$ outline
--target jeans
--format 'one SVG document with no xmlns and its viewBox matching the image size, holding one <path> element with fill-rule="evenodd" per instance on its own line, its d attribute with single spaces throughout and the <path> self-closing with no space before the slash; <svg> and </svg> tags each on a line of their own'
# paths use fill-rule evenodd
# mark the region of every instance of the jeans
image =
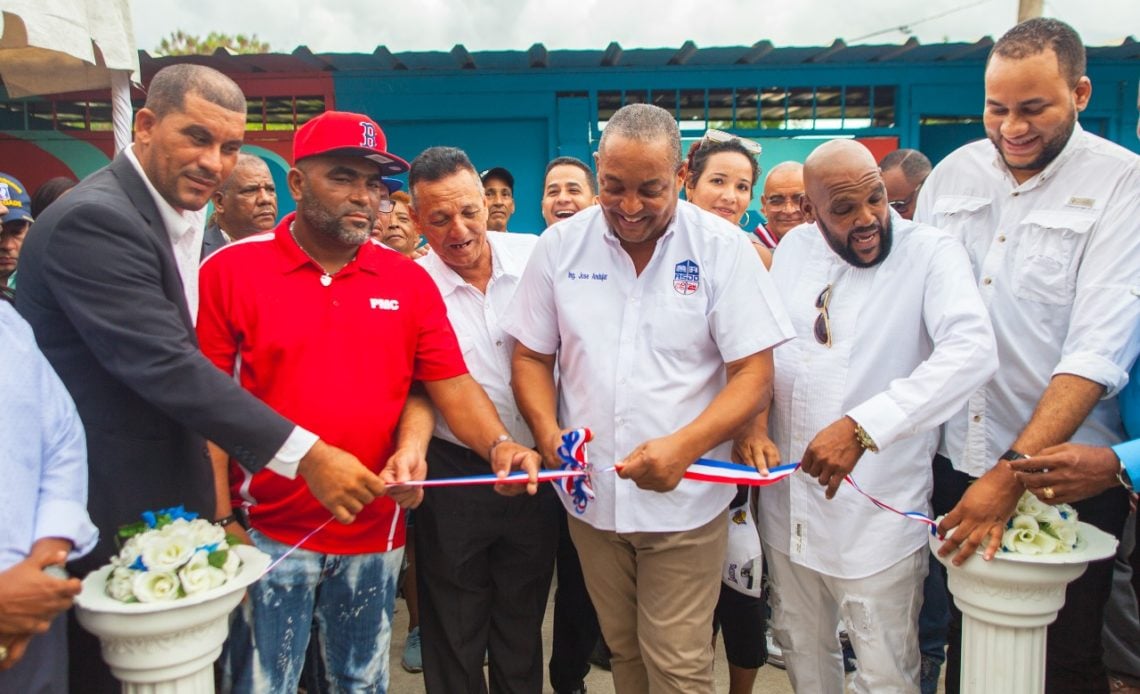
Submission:
<svg viewBox="0 0 1140 694">
<path fill-rule="evenodd" d="M 321 554 L 298 548 L 263 578 L 250 586 L 248 597 L 238 610 L 223 652 L 223 691 L 257 694 L 296 694 L 312 626 L 315 621 L 319 648 L 330 690 L 340 692 L 384 694 L 389 684 L 389 649 L 397 579 L 403 556 L 403 548 L 385 553 L 350 555 Z M 255 545 L 276 560 L 290 548 L 252 529 L 249 534 Z"/>
</svg>

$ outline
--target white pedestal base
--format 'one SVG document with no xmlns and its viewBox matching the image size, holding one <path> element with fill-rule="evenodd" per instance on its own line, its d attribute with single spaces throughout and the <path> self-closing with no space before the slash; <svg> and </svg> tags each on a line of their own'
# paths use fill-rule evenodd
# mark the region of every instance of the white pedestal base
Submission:
<svg viewBox="0 0 1140 694">
<path fill-rule="evenodd" d="M 961 694 L 1041 694 L 1044 690 L 1046 644 L 1046 627 L 1053 622 L 1064 603 L 1066 586 L 1085 572 L 1088 562 L 1110 556 L 1115 552 L 1116 539 L 1090 525 L 1080 523 L 1081 544 L 1073 552 L 1039 557 L 1002 553 L 987 563 L 978 554 L 956 568 L 950 561 L 955 555 L 938 558 L 947 568 L 949 589 L 963 615 Z M 932 535 L 929 543 L 936 553 L 942 542 Z"/>
<path fill-rule="evenodd" d="M 234 579 L 217 589 L 175 601 L 160 603 L 120 603 L 106 595 L 104 589 L 109 566 L 94 572 L 84 579 L 83 591 L 76 601 L 78 619 L 82 626 L 100 638 L 103 657 L 115 677 L 121 681 L 123 694 L 212 694 L 214 690 L 213 663 L 219 656 L 228 631 L 228 615 L 244 596 L 246 587 L 258 579 L 269 564 L 269 556 L 252 547 L 235 547 L 243 561 L 242 569 Z"/>
</svg>

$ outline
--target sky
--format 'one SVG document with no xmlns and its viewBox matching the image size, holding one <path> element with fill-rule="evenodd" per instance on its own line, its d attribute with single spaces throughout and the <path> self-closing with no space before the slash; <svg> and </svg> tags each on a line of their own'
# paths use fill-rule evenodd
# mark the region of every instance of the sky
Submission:
<svg viewBox="0 0 1140 694">
<path fill-rule="evenodd" d="M 303 44 L 315 53 L 369 53 L 382 44 L 393 51 L 449 50 L 458 43 L 472 50 L 524 50 L 538 42 L 550 49 L 603 49 L 613 40 L 625 48 L 679 47 L 688 39 L 700 47 L 750 45 L 765 38 L 777 46 L 825 46 L 842 37 L 848 44 L 902 44 L 911 34 L 924 43 L 975 41 L 987 35 L 996 39 L 1016 22 L 1018 0 L 783 0 L 659 0 L 635 2 L 631 0 L 530 1 L 526 0 L 408 0 L 404 2 L 357 0 L 131 0 L 136 44 L 153 54 L 161 39 L 178 30 L 203 36 L 211 32 L 255 34 L 275 52 L 289 52 Z M 1044 14 L 1071 23 L 1089 46 L 1118 45 L 1128 34 L 1140 40 L 1140 0 L 1046 0 Z"/>
</svg>

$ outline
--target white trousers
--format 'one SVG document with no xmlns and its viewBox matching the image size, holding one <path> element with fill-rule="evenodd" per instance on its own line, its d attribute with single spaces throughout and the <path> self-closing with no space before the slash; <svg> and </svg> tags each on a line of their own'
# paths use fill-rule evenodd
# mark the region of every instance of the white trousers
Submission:
<svg viewBox="0 0 1140 694">
<path fill-rule="evenodd" d="M 917 632 L 918 615 L 922 604 L 923 584 L 928 568 L 926 546 L 877 574 L 857 579 L 832 577 L 791 562 L 787 555 L 765 546 L 772 590 L 773 636 L 781 648 L 794 691 L 805 694 L 844 694 L 844 672 L 841 649 L 836 634 L 841 618 L 859 663 L 851 690 L 858 694 L 913 694 L 919 691 L 920 657 Z"/>
</svg>

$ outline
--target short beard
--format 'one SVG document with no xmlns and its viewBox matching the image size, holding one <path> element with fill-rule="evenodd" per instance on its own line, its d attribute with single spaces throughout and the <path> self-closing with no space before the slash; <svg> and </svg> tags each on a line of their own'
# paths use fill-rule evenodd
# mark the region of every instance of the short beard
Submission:
<svg viewBox="0 0 1140 694">
<path fill-rule="evenodd" d="M 879 230 L 880 238 L 879 253 L 875 259 L 869 262 L 862 260 L 850 247 L 849 243 L 845 245 L 840 243 L 833 235 L 823 220 L 817 218 L 816 222 L 826 241 L 833 251 L 842 259 L 849 264 L 858 268 L 867 268 L 875 266 L 884 261 L 891 250 L 893 237 L 892 219 L 888 216 L 886 223 Z"/>
<path fill-rule="evenodd" d="M 1062 152 L 1073 134 L 1077 120 L 1076 112 L 1074 111 L 1068 121 L 1057 136 L 1045 143 L 1041 152 L 1036 158 L 1027 164 L 1017 165 L 1010 162 L 1006 157 L 1000 146 L 1000 132 L 990 137 L 1007 167 L 1012 170 L 1026 170 L 1035 172 L 1043 170 Z"/>
<path fill-rule="evenodd" d="M 306 182 L 301 184 L 301 199 L 298 208 L 298 213 L 305 221 L 308 226 L 328 238 L 347 246 L 362 246 L 370 237 L 370 231 L 375 224 L 376 218 L 375 212 L 369 211 L 369 222 L 366 228 L 360 230 L 344 226 L 340 217 L 333 211 L 322 205 Z"/>
</svg>

